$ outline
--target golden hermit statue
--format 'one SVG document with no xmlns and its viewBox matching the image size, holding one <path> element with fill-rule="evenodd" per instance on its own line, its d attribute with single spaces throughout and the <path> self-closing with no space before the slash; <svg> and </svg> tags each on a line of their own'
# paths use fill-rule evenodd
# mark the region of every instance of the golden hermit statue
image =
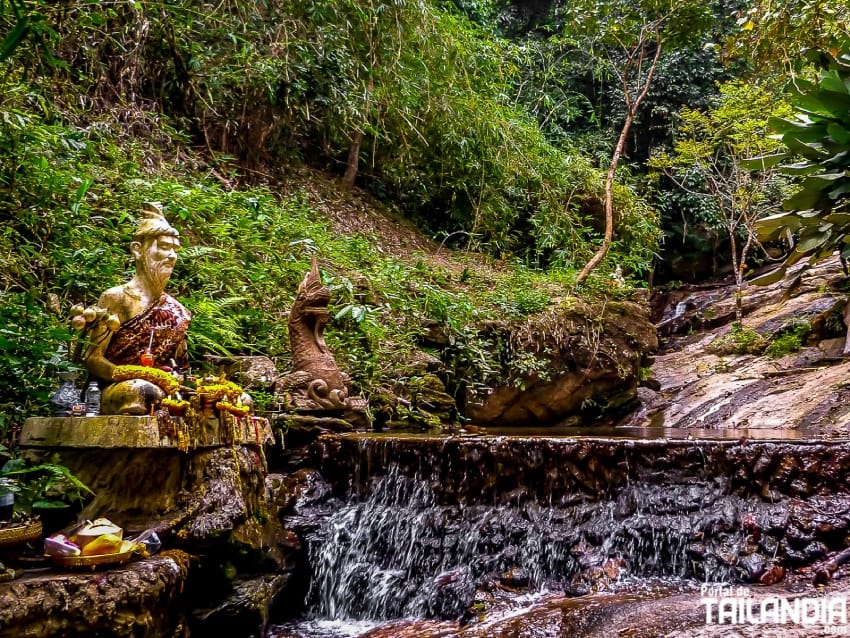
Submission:
<svg viewBox="0 0 850 638">
<path fill-rule="evenodd" d="M 139 415 L 148 414 L 152 406 L 158 405 L 166 395 L 160 386 L 142 378 L 135 378 L 113 382 L 116 366 L 139 365 L 156 369 L 181 370 L 188 366 L 186 340 L 191 314 L 184 306 L 164 291 L 175 265 L 180 244 L 178 231 L 169 224 L 157 204 L 146 204 L 141 222 L 133 235 L 130 250 L 135 262 L 135 275 L 127 283 L 105 290 L 97 304 L 119 320 L 118 328 L 106 321 L 95 324 L 88 337 L 90 345 L 84 355 L 84 365 L 103 387 L 101 410 L 102 414 L 122 414 Z"/>
</svg>

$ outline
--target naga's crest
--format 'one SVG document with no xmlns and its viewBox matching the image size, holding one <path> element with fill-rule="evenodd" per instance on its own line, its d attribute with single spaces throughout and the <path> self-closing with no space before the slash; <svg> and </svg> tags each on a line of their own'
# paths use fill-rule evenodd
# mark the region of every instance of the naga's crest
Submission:
<svg viewBox="0 0 850 638">
<path fill-rule="evenodd" d="M 327 317 L 327 308 L 330 302 L 331 294 L 330 288 L 322 283 L 315 256 L 313 256 L 311 269 L 305 276 L 298 288 L 296 298 L 292 308 L 292 314 L 299 313 Z"/>
</svg>

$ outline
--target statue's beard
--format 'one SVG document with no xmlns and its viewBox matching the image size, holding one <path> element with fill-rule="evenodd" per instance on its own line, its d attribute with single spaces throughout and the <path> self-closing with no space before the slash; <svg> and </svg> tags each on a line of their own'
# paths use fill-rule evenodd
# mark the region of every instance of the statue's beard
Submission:
<svg viewBox="0 0 850 638">
<path fill-rule="evenodd" d="M 141 264 L 142 275 L 156 291 L 163 292 L 172 273 L 174 266 L 168 259 L 157 261 L 146 257 Z"/>
</svg>

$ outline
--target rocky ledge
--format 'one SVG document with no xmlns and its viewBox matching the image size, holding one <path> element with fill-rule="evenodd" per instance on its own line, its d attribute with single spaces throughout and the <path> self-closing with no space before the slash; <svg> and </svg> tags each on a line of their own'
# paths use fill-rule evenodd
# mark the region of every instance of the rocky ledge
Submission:
<svg viewBox="0 0 850 638">
<path fill-rule="evenodd" d="M 20 579 L 0 584 L 0 638 L 49 637 L 95 635 L 104 637 L 165 638 L 182 635 L 182 622 L 178 615 L 178 601 L 186 574 L 187 556 L 176 551 L 171 556 L 163 555 L 131 563 L 126 566 L 107 570 L 58 573 L 54 572 L 25 575 Z"/>
<path fill-rule="evenodd" d="M 364 634 L 361 638 L 490 638 L 494 636 L 542 636 L 564 638 L 608 638 L 614 635 L 638 638 L 806 638 L 834 635 L 846 635 L 848 625 L 823 623 L 816 617 L 811 621 L 770 622 L 759 624 L 744 622 L 718 624 L 715 604 L 711 623 L 706 623 L 706 605 L 702 603 L 700 590 L 678 591 L 674 587 L 660 585 L 656 587 L 628 588 L 574 598 L 556 594 L 547 594 L 524 604 L 504 592 L 481 597 L 479 616 L 469 623 L 429 620 L 391 622 Z M 850 591 L 850 581 L 845 580 L 818 591 L 796 587 L 749 587 L 739 590 L 748 597 L 755 617 L 760 618 L 761 601 L 788 600 L 793 611 L 797 599 L 846 601 Z M 283 633 L 280 638 L 289 638 L 290 634 Z M 711 587 L 705 593 L 712 594 Z"/>
<path fill-rule="evenodd" d="M 850 361 L 843 353 L 847 330 L 846 281 L 836 256 L 812 267 L 799 264 L 786 280 L 766 287 L 748 286 L 743 297 L 743 331 L 735 332 L 735 290 L 732 284 L 698 288 L 692 287 L 663 295 L 656 312 L 659 334 L 666 339 L 651 371 L 653 388 L 642 388 L 638 394 L 643 406 L 621 423 L 633 426 L 663 426 L 673 428 L 799 430 L 813 437 L 849 436 L 850 430 L 850 390 L 847 383 Z"/>
</svg>

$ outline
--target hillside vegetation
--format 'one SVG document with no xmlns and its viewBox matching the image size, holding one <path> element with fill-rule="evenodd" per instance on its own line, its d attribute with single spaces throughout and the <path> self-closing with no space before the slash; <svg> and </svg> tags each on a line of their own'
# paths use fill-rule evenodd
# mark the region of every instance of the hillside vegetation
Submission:
<svg viewBox="0 0 850 638">
<path fill-rule="evenodd" d="M 387 2 L 297 0 L 56 2 L 45 0 L 1 0 L 0 10 L 0 244 L 0 439 L 27 414 L 44 409 L 57 367 L 68 365 L 55 355 L 69 338 L 63 315 L 74 302 L 93 303 L 101 291 L 130 275 L 126 244 L 143 201 L 159 201 L 183 238 L 184 250 L 170 285 L 193 313 L 191 355 L 265 353 L 287 369 L 286 312 L 314 253 L 334 294 L 329 343 L 364 395 L 390 384 L 413 384 L 403 365 L 435 324 L 447 337 L 441 356 L 450 391 L 465 377 L 484 383 L 511 367 L 534 368 L 536 361 L 509 359 L 503 344 L 491 343 L 478 329 L 490 320 L 522 320 L 571 296 L 630 295 L 629 287 L 611 287 L 615 264 L 633 284 L 647 274 L 662 237 L 661 218 L 677 211 L 637 163 L 625 166 L 613 189 L 616 229 L 611 255 L 583 286 L 575 287 L 575 276 L 599 244 L 607 160 L 623 113 L 615 71 L 624 59 L 613 44 L 663 14 L 665 3 L 605 3 L 605 20 L 578 24 L 578 12 L 594 17 L 592 2 L 561 12 L 556 3 L 535 17 L 499 3 Z M 728 71 L 706 42 L 729 33 L 734 10 L 721 1 L 711 6 L 716 20 L 667 34 L 674 56 L 661 60 L 662 91 L 648 96 L 649 118 L 637 121 L 632 154 L 644 158 L 654 143 L 671 139 L 673 114 L 681 103 L 705 104 Z M 681 90 L 697 58 L 705 68 L 699 89 Z"/>
<path fill-rule="evenodd" d="M 519 317 L 542 310 L 570 283 L 569 266 L 586 258 L 584 218 L 600 186 L 600 172 L 575 153 L 562 152 L 545 140 L 532 118 L 511 104 L 504 90 L 512 64 L 502 65 L 503 47 L 456 14 L 422 3 L 379 8 L 353 3 L 80 3 L 4 2 L 4 72 L 0 102 L 0 208 L 4 219 L 0 239 L 4 258 L 0 270 L 2 421 L 7 426 L 46 403 L 55 367 L 47 363 L 67 338 L 62 315 L 73 302 L 93 303 L 101 291 L 129 276 L 126 244 L 143 201 L 160 201 L 183 236 L 185 247 L 171 286 L 194 314 L 191 348 L 196 361 L 207 353 L 266 353 L 287 368 L 286 311 L 314 252 L 334 293 L 335 324 L 329 331 L 330 343 L 362 393 L 395 379 L 399 365 L 415 347 L 425 318 L 443 325 L 454 345 L 453 367 L 488 368 L 500 353 L 476 338 L 476 323 L 491 318 Z M 556 253 L 560 268 L 538 273 L 523 267 L 479 269 L 480 257 L 434 260 L 426 254 L 387 254 L 372 234 L 338 232 L 321 201 L 307 194 L 334 188 L 311 170 L 287 177 L 287 170 L 305 161 L 327 167 L 365 126 L 381 134 L 370 137 L 369 182 L 403 213 L 454 233 L 448 219 L 492 252 Z M 617 195 L 643 237 L 624 253 L 639 267 L 648 264 L 656 232 L 648 208 L 623 186 Z M 395 25 L 390 40 L 351 50 L 376 23 Z M 381 56 L 381 77 L 362 79 L 366 54 Z M 367 104 L 351 96 L 362 91 L 368 82 Z"/>
</svg>

